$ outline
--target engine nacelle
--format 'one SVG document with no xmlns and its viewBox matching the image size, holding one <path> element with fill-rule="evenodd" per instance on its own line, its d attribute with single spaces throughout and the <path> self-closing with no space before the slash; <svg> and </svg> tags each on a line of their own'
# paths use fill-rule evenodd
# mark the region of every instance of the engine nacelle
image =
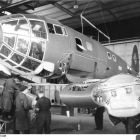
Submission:
<svg viewBox="0 0 140 140">
<path fill-rule="evenodd" d="M 97 101 L 102 99 L 98 99 L 97 94 L 97 88 L 98 82 L 94 82 L 96 83 L 88 84 L 83 83 L 81 84 L 71 84 L 66 86 L 60 93 L 60 98 L 62 102 L 63 103 L 67 105 L 67 106 L 80 107 L 91 107 L 93 108 L 98 106 L 99 105 Z"/>
<path fill-rule="evenodd" d="M 73 84 L 66 86 L 60 94 L 61 101 L 65 104 L 69 106 L 76 106 L 83 107 L 88 106 L 93 107 L 100 106 L 104 106 L 109 114 L 109 115 L 117 117 L 124 117 L 122 118 L 135 116 L 139 114 L 140 114 L 140 79 L 136 77 L 129 74 L 119 74 L 107 79 L 96 81 L 79 84 Z"/>
</svg>

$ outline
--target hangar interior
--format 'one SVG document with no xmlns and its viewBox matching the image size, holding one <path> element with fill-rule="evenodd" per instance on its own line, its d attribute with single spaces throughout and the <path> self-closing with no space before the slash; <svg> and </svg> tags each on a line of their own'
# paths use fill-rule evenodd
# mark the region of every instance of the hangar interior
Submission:
<svg viewBox="0 0 140 140">
<path fill-rule="evenodd" d="M 125 0 L 121 1 L 113 0 L 63 0 L 1 0 L 0 3 L 0 13 L 1 17 L 3 15 L 13 13 L 11 14 L 18 13 L 23 13 L 27 14 L 29 13 L 43 16 L 58 20 L 62 22 L 62 24 L 66 25 L 75 29 L 81 32 L 81 22 L 80 15 L 81 13 L 91 22 L 95 25 L 101 30 L 109 36 L 110 36 L 111 40 L 117 40 L 129 38 L 138 38 L 140 33 L 139 28 L 140 1 L 138 0 Z M 89 36 L 93 36 L 96 35 L 92 33 L 96 32 L 86 23 L 84 23 L 84 34 L 85 34 Z"/>
<path fill-rule="evenodd" d="M 94 29 L 88 24 L 80 18 L 81 14 L 102 31 L 111 38 L 111 44 L 108 44 L 105 39 L 101 36 L 100 40 L 103 44 L 103 45 L 116 53 L 125 60 L 132 66 L 132 54 L 135 46 L 140 53 L 140 25 L 139 27 L 140 21 L 140 0 L 124 0 L 120 1 L 116 0 L 0 0 L 0 16 L 19 13 L 40 15 L 41 16 L 58 20 L 63 24 L 72 28 L 82 33 L 82 23 L 83 25 L 83 33 L 88 36 L 92 36 L 93 38 L 98 39 L 98 32 Z M 68 118 L 64 116 L 62 117 L 54 115 L 52 118 L 53 122 L 52 123 L 52 134 L 60 133 L 81 134 L 86 133 L 91 134 L 95 133 L 96 134 L 115 134 L 113 133 L 124 134 L 125 132 L 125 127 L 121 124 L 115 128 L 111 125 L 106 113 L 105 116 L 105 120 L 104 124 L 105 126 L 104 131 L 93 131 L 95 125 L 93 116 L 92 118 L 87 115 L 84 110 L 82 115 L 74 118 Z M 139 65 L 137 65 L 135 69 L 139 73 Z M 59 109 L 57 108 L 54 112 L 59 112 Z M 78 131 L 80 123 L 80 130 Z M 61 126 L 63 121 L 63 127 Z"/>
</svg>

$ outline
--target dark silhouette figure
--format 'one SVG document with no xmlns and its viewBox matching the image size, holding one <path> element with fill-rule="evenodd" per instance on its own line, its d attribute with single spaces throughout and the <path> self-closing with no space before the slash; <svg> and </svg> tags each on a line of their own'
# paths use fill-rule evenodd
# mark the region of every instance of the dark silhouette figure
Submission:
<svg viewBox="0 0 140 140">
<path fill-rule="evenodd" d="M 45 134 L 50 134 L 51 117 L 51 111 L 50 113 L 51 104 L 50 100 L 47 98 L 43 96 L 44 97 L 39 98 L 36 104 L 36 106 L 35 106 L 38 113 L 36 118 L 37 120 L 37 132 L 38 134 L 42 134 L 43 133 L 43 129 Z"/>
</svg>

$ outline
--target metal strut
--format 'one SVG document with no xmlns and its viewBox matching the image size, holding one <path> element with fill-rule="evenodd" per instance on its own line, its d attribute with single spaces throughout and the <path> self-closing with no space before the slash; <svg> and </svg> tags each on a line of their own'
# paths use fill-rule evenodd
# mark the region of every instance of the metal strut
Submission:
<svg viewBox="0 0 140 140">
<path fill-rule="evenodd" d="M 87 19 L 81 14 L 80 15 L 81 19 L 83 19 L 94 28 L 99 32 L 97 33 L 101 33 L 104 37 L 106 37 L 108 40 L 110 44 L 110 37 L 108 36 L 99 29 L 94 25 Z M 98 42 L 99 40 L 99 34 L 98 36 Z"/>
</svg>

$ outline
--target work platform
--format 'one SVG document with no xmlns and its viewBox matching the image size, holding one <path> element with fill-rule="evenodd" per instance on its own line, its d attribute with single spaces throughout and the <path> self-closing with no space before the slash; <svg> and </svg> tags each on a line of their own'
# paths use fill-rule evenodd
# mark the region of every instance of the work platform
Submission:
<svg viewBox="0 0 140 140">
<path fill-rule="evenodd" d="M 0 134 L 6 134 L 7 132 L 7 125 L 8 125 L 12 124 L 13 120 L 4 120 L 0 119 Z"/>
</svg>

